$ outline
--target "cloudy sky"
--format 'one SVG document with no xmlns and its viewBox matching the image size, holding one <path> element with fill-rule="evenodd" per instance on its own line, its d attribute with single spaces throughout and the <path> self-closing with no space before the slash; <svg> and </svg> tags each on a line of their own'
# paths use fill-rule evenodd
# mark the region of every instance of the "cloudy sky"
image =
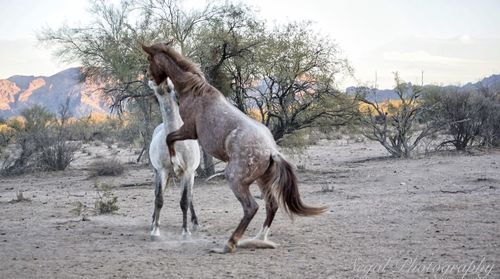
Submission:
<svg viewBox="0 0 500 279">
<path fill-rule="evenodd" d="M 470 81 L 476 81 L 486 76 L 500 73 L 500 0 L 341 0 L 309 0 L 305 1 L 285 0 L 248 0 L 243 1 L 256 7 L 269 23 L 280 23 L 299 20 L 313 20 L 316 30 L 333 38 L 341 48 L 355 70 L 355 79 L 342 80 L 342 87 L 359 84 L 374 84 L 376 76 L 378 88 L 390 88 L 393 84 L 392 79 L 394 71 L 398 71 L 404 80 L 420 83 L 423 70 L 424 83 L 443 84 L 463 84 Z M 30 75 L 51 75 L 69 66 L 58 61 L 57 57 L 51 56 L 50 50 L 37 47 L 35 37 L 38 30 L 43 26 L 58 27 L 65 21 L 71 24 L 84 23 L 90 18 L 87 12 L 88 0 L 47 0 L 43 1 L 31 0 L 0 0 L 0 78 L 6 78 L 15 74 Z M 205 3 L 205 0 L 187 0 L 187 5 L 194 6 Z"/>
</svg>

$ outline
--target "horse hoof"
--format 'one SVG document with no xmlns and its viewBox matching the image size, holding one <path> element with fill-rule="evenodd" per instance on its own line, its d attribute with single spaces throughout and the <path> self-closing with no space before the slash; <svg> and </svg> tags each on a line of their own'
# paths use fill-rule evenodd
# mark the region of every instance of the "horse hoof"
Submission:
<svg viewBox="0 0 500 279">
<path fill-rule="evenodd" d="M 160 239 L 160 235 L 158 234 L 159 235 L 155 235 L 151 234 L 150 237 L 151 241 L 155 242 L 153 241 L 159 241 Z"/>
<path fill-rule="evenodd" d="M 193 231 L 197 231 L 200 227 L 200 225 L 195 223 L 193 223 L 192 228 Z"/>
<path fill-rule="evenodd" d="M 222 254 L 232 253 L 236 251 L 236 248 L 231 248 L 227 245 L 223 245 L 225 246 L 222 248 L 214 248 L 210 250 L 211 253 Z"/>
<path fill-rule="evenodd" d="M 183 240 L 190 240 L 191 238 L 191 234 L 190 233 L 188 234 L 184 234 L 183 232 L 182 236 Z"/>
<path fill-rule="evenodd" d="M 160 236 L 160 232 L 159 228 L 153 228 L 153 229 L 150 234 L 151 239 L 152 241 L 156 241 L 159 240 Z"/>
<path fill-rule="evenodd" d="M 240 241 L 237 246 L 240 248 L 247 248 L 266 249 L 274 249 L 278 247 L 278 244 L 268 240 L 252 239 L 247 239 Z"/>
<path fill-rule="evenodd" d="M 191 232 L 188 231 L 190 230 L 183 230 L 182 235 L 183 240 L 187 240 L 191 239 Z"/>
</svg>

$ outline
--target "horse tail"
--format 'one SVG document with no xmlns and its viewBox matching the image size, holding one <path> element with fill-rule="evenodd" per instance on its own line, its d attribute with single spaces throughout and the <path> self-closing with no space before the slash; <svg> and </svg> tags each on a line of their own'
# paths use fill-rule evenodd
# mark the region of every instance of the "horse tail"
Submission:
<svg viewBox="0 0 500 279">
<path fill-rule="evenodd" d="M 311 216 L 318 215 L 326 211 L 327 207 L 325 206 L 317 207 L 305 205 L 300 197 L 297 182 L 297 178 L 294 170 L 291 164 L 282 157 L 284 156 L 277 152 L 272 155 L 270 164 L 262 179 L 265 185 L 270 185 L 272 189 L 271 191 L 267 191 L 267 194 L 271 194 L 276 198 L 291 218 L 293 215 L 306 216 Z"/>
</svg>

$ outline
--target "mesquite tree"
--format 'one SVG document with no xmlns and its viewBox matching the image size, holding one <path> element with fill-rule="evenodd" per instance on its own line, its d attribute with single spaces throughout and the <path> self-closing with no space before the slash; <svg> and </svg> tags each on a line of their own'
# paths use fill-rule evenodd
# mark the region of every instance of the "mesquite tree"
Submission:
<svg viewBox="0 0 500 279">
<path fill-rule="evenodd" d="M 133 100 L 124 108 L 140 116 L 145 125 L 140 126 L 146 148 L 149 144 L 157 110 L 147 83 L 145 74 L 148 64 L 140 47 L 141 43 L 148 44 L 161 41 L 173 41 L 183 54 L 199 64 L 209 82 L 217 88 L 242 111 L 255 117 L 270 128 L 276 140 L 298 130 L 319 125 L 342 125 L 351 119 L 356 106 L 355 100 L 339 92 L 336 88 L 336 77 L 343 72 L 351 72 L 348 63 L 342 57 L 338 47 L 328 38 L 318 35 L 307 21 L 269 28 L 251 7 L 241 4 L 211 2 L 188 10 L 178 0 L 123 0 L 117 6 L 103 0 L 92 1 L 93 22 L 80 27 L 66 26 L 55 29 L 44 29 L 39 38 L 41 42 L 57 46 L 57 56 L 70 61 L 80 61 L 84 67 L 86 77 L 98 78 L 105 83 L 105 94 L 113 100 L 114 107 L 120 110 L 124 100 Z M 213 172 L 211 158 L 204 156 L 208 176 Z"/>
<path fill-rule="evenodd" d="M 412 153 L 422 139 L 436 132 L 440 126 L 431 121 L 423 121 L 430 107 L 424 106 L 420 101 L 422 90 L 421 86 L 416 86 L 409 83 L 402 82 L 396 72 L 395 77 L 396 85 L 394 89 L 398 97 L 396 104 L 388 103 L 384 104 L 376 101 L 371 101 L 366 98 L 362 98 L 361 101 L 366 106 L 361 106 L 362 122 L 364 126 L 363 134 L 369 139 L 379 142 L 392 156 L 408 158 Z M 374 94 L 375 90 L 369 90 L 363 95 Z"/>
</svg>

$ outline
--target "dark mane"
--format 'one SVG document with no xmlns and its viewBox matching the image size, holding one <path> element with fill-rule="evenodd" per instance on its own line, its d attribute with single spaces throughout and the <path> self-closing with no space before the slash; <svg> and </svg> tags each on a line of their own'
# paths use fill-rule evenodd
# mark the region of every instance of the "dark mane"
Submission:
<svg viewBox="0 0 500 279">
<path fill-rule="evenodd" d="M 198 66 L 194 63 L 185 58 L 183 55 L 176 51 L 170 46 L 167 44 L 163 43 L 159 43 L 152 46 L 152 48 L 156 48 L 167 55 L 183 70 L 199 76 L 200 78 L 205 79 L 205 77 L 203 73 Z"/>
<path fill-rule="evenodd" d="M 217 91 L 207 82 L 203 73 L 197 65 L 186 58 L 167 43 L 158 43 L 148 47 L 143 45 L 142 48 L 149 54 L 150 68 L 150 72 L 157 83 L 161 83 L 165 78 L 170 77 L 174 83 L 176 88 L 185 92 L 199 96 L 203 94 L 206 95 Z"/>
</svg>

